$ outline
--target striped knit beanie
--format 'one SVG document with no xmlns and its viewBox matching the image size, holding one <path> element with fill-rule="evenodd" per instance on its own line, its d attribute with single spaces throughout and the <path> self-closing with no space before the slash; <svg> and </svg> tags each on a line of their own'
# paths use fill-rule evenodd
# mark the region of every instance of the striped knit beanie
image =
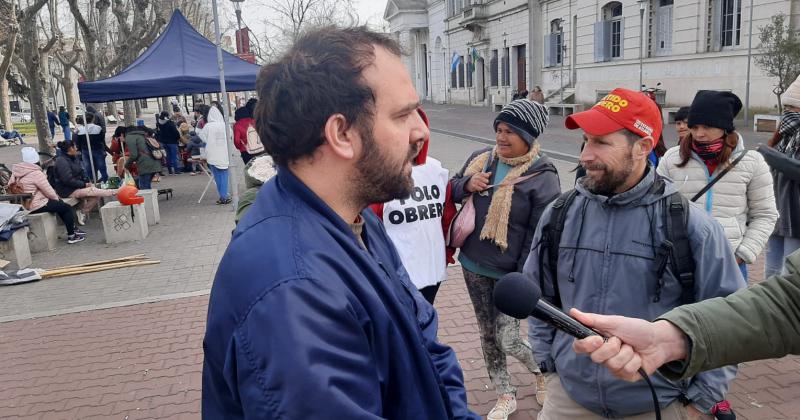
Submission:
<svg viewBox="0 0 800 420">
<path fill-rule="evenodd" d="M 788 105 L 796 107 L 800 107 L 800 75 L 781 96 L 782 105 Z"/>
<path fill-rule="evenodd" d="M 538 138 L 544 131 L 549 122 L 549 117 L 548 110 L 543 105 L 528 99 L 519 99 L 511 102 L 503 108 L 494 121 L 493 126 L 496 132 L 497 127 L 500 122 L 504 122 L 531 146 L 536 138 Z"/>
</svg>

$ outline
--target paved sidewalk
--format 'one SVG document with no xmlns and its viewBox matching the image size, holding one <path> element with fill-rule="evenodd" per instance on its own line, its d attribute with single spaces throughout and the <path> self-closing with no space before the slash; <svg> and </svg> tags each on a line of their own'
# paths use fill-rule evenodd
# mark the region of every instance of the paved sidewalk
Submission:
<svg viewBox="0 0 800 420">
<path fill-rule="evenodd" d="M 7 419 L 199 419 L 202 363 L 202 337 L 204 332 L 207 295 L 188 298 L 5 323 L 0 324 L 0 417 Z M 455 348 L 465 375 L 471 408 L 484 416 L 493 404 L 495 395 L 485 370 L 474 315 L 459 267 L 451 267 L 448 271 L 449 277 L 438 294 L 436 306 L 440 315 L 440 339 Z M 796 419 L 800 410 L 800 357 L 787 358 L 743 364 L 728 397 L 741 420 Z M 534 396 L 534 377 L 517 361 L 509 361 L 513 382 L 519 386 L 520 410 L 510 418 L 515 420 L 534 419 L 538 409 Z"/>
</svg>

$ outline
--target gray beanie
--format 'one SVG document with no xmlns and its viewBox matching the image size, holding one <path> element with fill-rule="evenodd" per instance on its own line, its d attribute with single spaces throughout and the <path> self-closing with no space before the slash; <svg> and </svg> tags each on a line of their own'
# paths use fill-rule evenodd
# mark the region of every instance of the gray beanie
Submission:
<svg viewBox="0 0 800 420">
<path fill-rule="evenodd" d="M 493 127 L 496 130 L 499 123 L 504 122 L 530 145 L 543 133 L 549 122 L 549 114 L 547 109 L 543 105 L 528 99 L 519 99 L 511 102 L 504 107 L 494 121 Z"/>
</svg>

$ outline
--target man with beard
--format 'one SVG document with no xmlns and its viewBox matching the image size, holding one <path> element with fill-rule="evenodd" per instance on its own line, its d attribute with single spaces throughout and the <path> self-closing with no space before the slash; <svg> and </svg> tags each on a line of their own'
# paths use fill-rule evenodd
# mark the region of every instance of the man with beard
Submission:
<svg viewBox="0 0 800 420">
<path fill-rule="evenodd" d="M 720 225 L 704 212 L 680 198 L 674 183 L 657 175 L 647 159 L 662 131 L 662 120 L 656 104 L 642 93 L 624 89 L 615 89 L 591 109 L 568 117 L 565 122 L 568 129 L 583 129 L 585 145 L 579 159 L 588 174 L 578 180 L 575 192 L 565 194 L 546 209 L 536 230 L 531 251 L 523 270 L 542 286 L 544 298 L 565 310 L 572 308 L 594 313 L 653 319 L 683 303 L 727 295 L 746 285 Z M 589 358 L 575 353 L 572 348 L 573 338 L 532 317 L 529 332 L 535 357 L 546 376 L 547 396 L 538 420 L 620 418 L 645 419 L 654 418 L 652 394 L 644 382 L 629 383 L 613 377 L 607 370 L 598 368 Z M 698 374 L 686 381 L 672 382 L 658 376 L 651 377 L 664 418 L 712 418 L 736 373 L 734 365 Z M 683 240 L 691 250 L 684 256 L 693 261 L 694 271 L 685 272 L 675 256 L 681 254 L 672 248 L 678 229 L 684 230 Z M 554 215 L 563 216 L 563 230 L 558 241 L 552 240 Z"/>
<path fill-rule="evenodd" d="M 437 314 L 412 284 L 379 219 L 366 206 L 409 196 L 412 191 L 412 160 L 429 132 L 418 112 L 418 96 L 400 57 L 400 45 L 389 37 L 360 28 L 342 29 L 324 28 L 302 36 L 280 60 L 262 68 L 258 81 L 259 101 L 254 115 L 261 140 L 277 166 L 277 175 L 264 184 L 249 212 L 241 219 L 219 267 L 210 296 L 204 352 L 202 411 L 205 419 L 259 418 L 264 419 L 478 419 L 468 410 L 462 373 L 453 350 L 436 342 Z"/>
</svg>

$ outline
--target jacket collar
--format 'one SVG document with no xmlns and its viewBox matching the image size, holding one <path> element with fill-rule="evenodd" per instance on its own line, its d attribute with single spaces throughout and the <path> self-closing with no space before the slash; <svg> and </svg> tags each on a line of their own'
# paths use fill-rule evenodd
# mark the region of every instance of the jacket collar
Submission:
<svg viewBox="0 0 800 420">
<path fill-rule="evenodd" d="M 336 213 L 315 193 L 309 188 L 295 175 L 285 166 L 279 165 L 277 168 L 277 181 L 281 187 L 294 196 L 321 216 L 329 221 L 336 226 L 339 230 L 347 232 L 356 240 L 348 223 L 346 222 Z"/>
</svg>

